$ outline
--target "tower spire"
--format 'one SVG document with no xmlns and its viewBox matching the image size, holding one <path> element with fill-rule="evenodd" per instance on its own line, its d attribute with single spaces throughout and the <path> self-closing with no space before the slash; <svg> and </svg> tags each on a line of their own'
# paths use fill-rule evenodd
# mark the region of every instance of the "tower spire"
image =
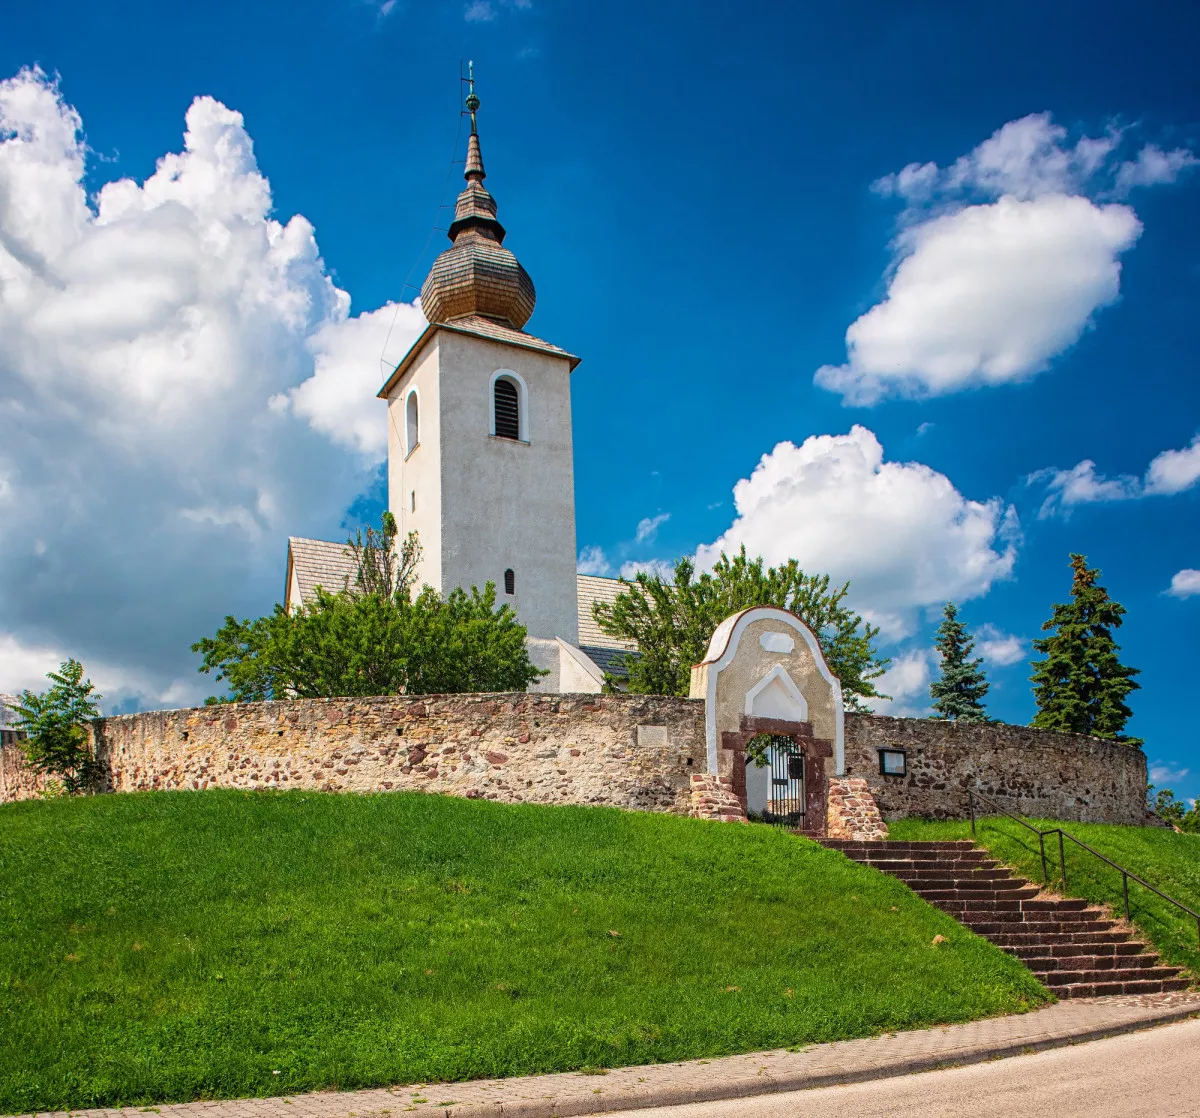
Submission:
<svg viewBox="0 0 1200 1118">
<path fill-rule="evenodd" d="M 464 105 L 472 120 L 464 175 L 467 185 L 457 198 L 454 218 L 447 232 L 453 245 L 437 258 L 421 289 L 422 307 L 430 321 L 446 321 L 468 315 L 478 315 L 506 321 L 520 330 L 532 314 L 536 295 L 531 279 L 510 251 L 502 247 L 507 232 L 497 219 L 496 201 L 483 185 L 485 174 L 476 120 L 481 101 L 476 93 L 472 60 L 468 65 L 468 93 Z"/>
</svg>

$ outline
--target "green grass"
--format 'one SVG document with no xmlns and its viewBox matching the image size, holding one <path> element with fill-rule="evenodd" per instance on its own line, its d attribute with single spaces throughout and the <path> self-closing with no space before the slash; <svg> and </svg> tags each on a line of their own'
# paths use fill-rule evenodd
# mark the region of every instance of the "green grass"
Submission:
<svg viewBox="0 0 1200 1118">
<path fill-rule="evenodd" d="M 1059 826 L 1194 910 L 1200 912 L 1200 837 L 1160 828 L 1029 820 L 1043 830 Z M 1200 975 L 1200 936 L 1196 920 L 1132 882 L 1129 887 L 1132 920 L 1164 959 Z M 1069 842 L 1064 842 L 1068 895 L 1110 906 L 1118 916 L 1124 914 L 1121 874 Z M 975 841 L 1034 882 L 1042 880 L 1038 838 L 1010 819 L 999 817 L 979 821 Z M 930 822 L 906 818 L 889 824 L 891 838 L 898 840 L 971 839 L 969 822 Z M 1045 838 L 1050 886 L 1061 893 L 1057 835 Z"/>
<path fill-rule="evenodd" d="M 411 794 L 365 796 L 213 791 L 106 796 L 0 806 L 0 1113 L 440 1081 L 674 1060 L 837 1039 L 1022 1010 L 1049 998 L 1028 971 L 885 876 L 778 830 L 596 808 L 515 806 Z"/>
</svg>

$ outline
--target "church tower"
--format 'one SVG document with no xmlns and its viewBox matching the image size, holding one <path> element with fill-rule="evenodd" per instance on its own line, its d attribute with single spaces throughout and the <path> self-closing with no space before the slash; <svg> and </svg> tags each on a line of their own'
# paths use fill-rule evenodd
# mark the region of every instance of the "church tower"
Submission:
<svg viewBox="0 0 1200 1118">
<path fill-rule="evenodd" d="M 509 603 L 527 628 L 535 661 L 549 667 L 559 659 L 553 643 L 579 644 L 570 376 L 580 359 L 523 331 L 534 309 L 535 291 L 531 278 L 504 243 L 506 231 L 497 219 L 497 203 L 487 189 L 476 116 L 480 104 L 472 80 L 466 105 L 471 121 L 465 180 L 448 233 L 452 244 L 435 261 L 421 291 L 421 304 L 429 324 L 380 390 L 389 412 L 389 505 L 402 535 L 416 529 L 424 552 L 417 580 L 442 591 L 496 583 L 498 603 Z"/>
</svg>

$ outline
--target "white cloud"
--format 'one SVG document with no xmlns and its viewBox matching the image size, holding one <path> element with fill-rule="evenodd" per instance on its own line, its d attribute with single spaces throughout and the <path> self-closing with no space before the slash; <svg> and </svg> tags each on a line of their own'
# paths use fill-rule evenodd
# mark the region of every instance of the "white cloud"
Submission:
<svg viewBox="0 0 1200 1118">
<path fill-rule="evenodd" d="M 388 414 L 386 405 L 375 396 L 388 374 L 428 324 L 417 303 L 389 304 L 353 318 L 343 317 L 328 321 L 317 329 L 307 343 L 315 361 L 315 374 L 285 395 L 281 394 L 270 401 L 277 406 L 289 405 L 314 428 L 342 446 L 359 452 L 372 464 L 386 459 Z"/>
<path fill-rule="evenodd" d="M 631 581 L 638 573 L 645 573 L 652 576 L 656 575 L 668 581 L 672 580 L 674 576 L 674 563 L 659 559 L 652 559 L 648 560 L 633 560 L 624 562 L 620 569 L 620 577 Z"/>
<path fill-rule="evenodd" d="M 1161 451 L 1150 463 L 1143 479 L 1128 474 L 1110 478 L 1097 474 L 1095 462 L 1085 459 L 1069 470 L 1047 469 L 1033 473 L 1026 479 L 1029 484 L 1046 483 L 1047 494 L 1039 511 L 1039 518 L 1046 518 L 1078 504 L 1138 499 L 1148 496 L 1173 495 L 1185 491 L 1200 482 L 1200 434 L 1185 449 Z"/>
<path fill-rule="evenodd" d="M 1125 136 L 1120 130 L 1068 144 L 1066 131 L 1044 113 L 1009 122 L 975 149 L 944 169 L 932 163 L 914 164 L 873 184 L 878 193 L 903 199 L 907 204 L 889 272 L 886 298 L 848 327 L 846 364 L 819 368 L 814 383 L 842 395 L 845 404 L 870 405 L 890 395 L 922 397 L 1030 379 L 1079 339 L 1099 310 L 1119 298 L 1120 258 L 1139 238 L 1142 226 L 1129 206 L 1092 199 L 1123 196 L 1133 187 L 1169 182 L 1198 160 L 1183 148 L 1169 153 L 1147 144 L 1132 161 L 1116 158 Z"/>
<path fill-rule="evenodd" d="M 650 518 L 644 518 L 639 521 L 636 530 L 635 542 L 640 543 L 651 541 L 656 537 L 659 527 L 670 519 L 670 513 L 662 513 Z"/>
<path fill-rule="evenodd" d="M 1167 762 L 1151 762 L 1148 774 L 1150 783 L 1162 787 L 1182 780 L 1188 776 L 1190 769 L 1173 767 Z"/>
<path fill-rule="evenodd" d="M 994 625 L 985 623 L 979 627 L 975 635 L 979 652 L 988 663 L 998 667 L 1010 665 L 1019 661 L 1027 654 L 1027 642 L 1017 636 L 1006 633 Z"/>
<path fill-rule="evenodd" d="M 936 657 L 932 649 L 917 649 L 908 651 L 893 659 L 891 666 L 875 683 L 877 690 L 891 698 L 868 700 L 866 706 L 875 713 L 899 717 L 919 717 L 928 711 L 930 702 L 929 689 Z"/>
<path fill-rule="evenodd" d="M 472 0 L 464 9 L 464 19 L 468 22 L 492 22 L 498 17 L 500 7 L 518 10 L 527 10 L 532 7 L 532 0 Z"/>
<path fill-rule="evenodd" d="M 1200 481 L 1200 434 L 1197 434 L 1187 448 L 1180 450 L 1167 450 L 1162 452 L 1151 461 L 1145 477 L 1145 491 L 1149 494 L 1170 495 L 1185 491 Z"/>
<path fill-rule="evenodd" d="M 198 97 L 187 111 L 183 150 L 163 156 L 149 179 L 110 181 L 88 205 L 81 120 L 43 73 L 28 70 L 0 84 L 0 543 L 0 635 L 11 652 L 0 668 L 21 676 L 23 657 L 80 658 L 93 676 L 157 702 L 184 686 L 213 689 L 195 673 L 189 643 L 216 628 L 224 614 L 253 615 L 280 595 L 287 534 L 325 535 L 335 530 L 351 500 L 377 482 L 386 407 L 374 397 L 388 309 L 352 319 L 348 298 L 325 273 L 312 227 L 303 216 L 274 220 L 269 182 L 259 170 L 242 116 L 209 97 Z M 414 308 L 401 308 L 395 343 L 417 327 Z"/>
<path fill-rule="evenodd" d="M 901 233 L 886 298 L 851 325 L 846 334 L 848 363 L 819 369 L 814 383 L 842 395 L 846 404 L 873 404 L 889 395 L 938 396 L 978 385 L 995 385 L 1027 379 L 1046 368 L 1049 360 L 1079 339 L 1096 310 L 1115 301 L 1119 293 L 1119 255 L 1133 245 L 1142 228 L 1130 208 L 1114 204 L 1098 207 L 1086 198 L 1054 195 L 1028 200 L 1007 197 L 934 218 Z"/>
<path fill-rule="evenodd" d="M 1141 150 L 1135 160 L 1121 164 L 1117 173 L 1116 192 L 1123 195 L 1136 187 L 1173 183 L 1184 170 L 1196 165 L 1198 161 L 1192 152 L 1181 148 L 1166 153 L 1155 145 L 1149 144 Z"/>
<path fill-rule="evenodd" d="M 596 544 L 582 549 L 577 559 L 577 570 L 580 574 L 606 576 L 611 574 L 611 565 L 602 548 Z"/>
<path fill-rule="evenodd" d="M 1182 569 L 1174 575 L 1169 589 L 1166 593 L 1182 599 L 1200 594 L 1200 570 L 1192 569 Z"/>
<path fill-rule="evenodd" d="M 829 573 L 836 582 L 850 580 L 852 604 L 893 639 L 913 630 L 918 609 L 951 599 L 960 601 L 984 595 L 996 580 L 1010 577 L 1014 565 L 1019 528 L 1015 511 L 997 498 L 981 502 L 966 499 L 945 476 L 920 463 L 884 462 L 882 446 L 872 432 L 856 424 L 848 434 L 812 436 L 799 447 L 784 441 L 763 457 L 750 477 L 734 485 L 736 520 L 718 540 L 699 549 L 696 560 L 701 568 L 710 568 L 722 550 L 730 554 L 744 544 L 750 556 L 762 555 L 770 565 L 795 557 L 806 572 Z"/>
</svg>

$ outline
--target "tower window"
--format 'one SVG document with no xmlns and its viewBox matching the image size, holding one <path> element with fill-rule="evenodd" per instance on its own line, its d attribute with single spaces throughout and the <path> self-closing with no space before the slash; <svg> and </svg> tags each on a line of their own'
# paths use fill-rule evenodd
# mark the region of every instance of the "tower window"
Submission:
<svg viewBox="0 0 1200 1118">
<path fill-rule="evenodd" d="M 495 424 L 494 433 L 497 437 L 515 440 L 520 440 L 520 415 L 519 394 L 517 386 L 512 380 L 500 376 L 494 383 L 494 408 Z"/>
<path fill-rule="evenodd" d="M 515 575 L 513 569 L 509 568 L 504 571 L 504 590 L 507 595 L 511 595 L 515 594 Z"/>
<path fill-rule="evenodd" d="M 406 454 L 411 454 L 419 443 L 419 404 L 417 392 L 414 390 L 409 393 L 406 404 Z"/>
</svg>

